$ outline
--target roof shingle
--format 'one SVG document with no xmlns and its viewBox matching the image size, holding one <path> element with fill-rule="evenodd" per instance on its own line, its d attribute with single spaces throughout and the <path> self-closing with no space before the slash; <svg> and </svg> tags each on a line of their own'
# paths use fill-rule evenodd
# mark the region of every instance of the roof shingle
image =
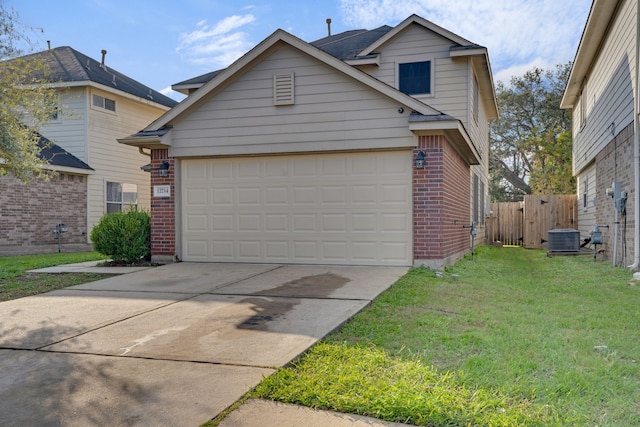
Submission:
<svg viewBox="0 0 640 427">
<path fill-rule="evenodd" d="M 155 90 L 83 54 L 68 46 L 63 46 L 24 56 L 25 61 L 31 58 L 41 58 L 47 64 L 47 72 L 46 79 L 54 83 L 59 82 L 67 83 L 89 81 L 101 84 L 150 101 L 169 107 L 175 106 L 178 102 Z M 34 78 L 43 79 L 44 75 L 33 75 Z"/>
</svg>

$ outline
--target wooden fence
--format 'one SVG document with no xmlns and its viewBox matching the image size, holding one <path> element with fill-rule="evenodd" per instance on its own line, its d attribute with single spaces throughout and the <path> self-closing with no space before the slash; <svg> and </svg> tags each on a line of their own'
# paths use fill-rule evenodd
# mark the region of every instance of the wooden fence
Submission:
<svg viewBox="0 0 640 427">
<path fill-rule="evenodd" d="M 486 222 L 487 243 L 500 242 L 505 245 L 518 245 L 531 249 L 544 247 L 548 237 L 548 231 L 554 229 L 574 229 L 578 228 L 577 219 L 577 195 L 551 195 L 547 196 L 535 195 L 526 196 L 522 202 L 491 203 L 491 215 Z"/>
</svg>

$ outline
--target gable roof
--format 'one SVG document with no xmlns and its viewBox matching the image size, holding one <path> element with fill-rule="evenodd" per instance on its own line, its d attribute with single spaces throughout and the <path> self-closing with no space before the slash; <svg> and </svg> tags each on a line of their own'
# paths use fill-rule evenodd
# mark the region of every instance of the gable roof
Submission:
<svg viewBox="0 0 640 427">
<path fill-rule="evenodd" d="M 64 46 L 27 55 L 21 58 L 26 60 L 38 58 L 45 62 L 47 69 L 47 75 L 32 75 L 39 80 L 44 78 L 54 84 L 61 84 L 76 86 L 90 82 L 140 98 L 170 108 L 175 106 L 178 102 L 143 84 L 121 73 L 114 69 L 83 54 L 68 46 Z"/>
<path fill-rule="evenodd" d="M 495 96 L 495 89 L 491 67 L 486 47 L 473 43 L 415 14 L 409 17 L 395 27 L 382 26 L 373 30 L 359 29 L 328 36 L 309 43 L 300 42 L 316 47 L 337 59 L 351 65 L 375 64 L 379 65 L 379 54 L 374 51 L 413 24 L 419 25 L 451 41 L 450 58 L 468 57 L 474 63 L 479 74 L 479 83 L 484 103 L 487 108 L 487 115 L 490 120 L 498 117 L 497 100 Z M 201 87 L 225 71 L 224 69 L 201 75 L 172 85 L 172 89 L 187 95 L 193 90 Z"/>
<path fill-rule="evenodd" d="M 67 168 L 78 169 L 86 171 L 91 171 L 95 170 L 84 162 L 65 150 L 61 147 L 53 143 L 45 137 L 40 134 L 37 144 L 40 149 L 38 156 L 42 160 L 47 162 L 47 166 L 52 169 L 61 170 L 67 170 Z"/>
<path fill-rule="evenodd" d="M 607 0 L 594 0 L 573 62 L 570 74 L 560 106 L 565 109 L 572 108 L 580 94 L 583 83 L 588 73 L 595 58 L 598 54 L 600 50 L 602 41 L 610 28 L 610 23 L 619 5 L 619 1 Z"/>
<path fill-rule="evenodd" d="M 363 56 L 371 54 L 378 48 L 404 30 L 412 24 L 416 24 L 420 25 L 436 34 L 441 36 L 460 46 L 466 46 L 473 45 L 478 46 L 473 43 L 419 16 L 414 14 L 409 17 L 392 29 L 364 48 L 359 54 L 359 56 Z"/>
<path fill-rule="evenodd" d="M 309 43 L 318 48 L 343 61 L 347 61 L 356 59 L 361 56 L 360 52 L 392 30 L 393 28 L 385 25 L 373 30 L 353 30 L 330 36 L 311 42 Z"/>
<path fill-rule="evenodd" d="M 279 29 L 227 68 L 218 73 L 200 89 L 194 93 L 146 127 L 143 132 L 155 131 L 170 125 L 171 122 L 196 105 L 211 92 L 233 78 L 238 72 L 275 46 L 279 43 L 284 43 L 299 50 L 349 76 L 405 106 L 425 115 L 437 115 L 443 113 L 416 99 L 397 90 L 375 78 L 357 69 L 290 34 L 283 30 Z M 124 143 L 134 142 L 128 138 L 118 140 Z"/>
</svg>

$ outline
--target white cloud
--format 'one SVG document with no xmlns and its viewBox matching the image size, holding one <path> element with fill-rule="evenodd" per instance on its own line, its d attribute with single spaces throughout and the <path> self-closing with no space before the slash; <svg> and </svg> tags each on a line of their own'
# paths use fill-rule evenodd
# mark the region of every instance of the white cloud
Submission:
<svg viewBox="0 0 640 427">
<path fill-rule="evenodd" d="M 170 85 L 159 91 L 159 92 L 168 97 L 173 99 L 178 102 L 184 99 L 186 97 L 183 94 L 173 90 Z"/>
<path fill-rule="evenodd" d="M 352 28 L 373 28 L 386 24 L 393 26 L 414 13 L 471 41 L 487 47 L 495 76 L 497 80 L 508 81 L 510 76 L 505 73 L 525 71 L 533 67 L 548 68 L 573 60 L 592 0 L 494 0 L 488 1 L 466 0 L 405 0 L 401 2 L 394 0 L 341 0 L 340 9 L 344 22 Z"/>
<path fill-rule="evenodd" d="M 256 19 L 252 14 L 229 16 L 219 21 L 213 26 L 208 25 L 206 20 L 199 21 L 196 25 L 196 29 L 188 33 L 181 34 L 180 43 L 177 49 L 187 60 L 195 64 L 205 65 L 216 68 L 226 67 L 252 48 L 254 44 L 247 33 L 239 30 L 243 26 L 253 23 Z"/>
</svg>

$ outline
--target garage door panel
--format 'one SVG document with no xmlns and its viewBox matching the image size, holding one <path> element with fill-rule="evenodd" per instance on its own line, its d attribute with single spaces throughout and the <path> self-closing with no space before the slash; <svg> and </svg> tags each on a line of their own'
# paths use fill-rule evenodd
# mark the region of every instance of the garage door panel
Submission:
<svg viewBox="0 0 640 427">
<path fill-rule="evenodd" d="M 203 260 L 209 258 L 208 245 L 208 240 L 198 240 L 192 239 L 187 242 L 186 249 L 186 256 L 195 259 Z"/>
<path fill-rule="evenodd" d="M 294 205 L 314 205 L 318 202 L 317 191 L 317 186 L 304 186 L 306 187 L 298 186 L 293 186 L 293 201 Z"/>
<path fill-rule="evenodd" d="M 211 196 L 212 194 L 211 200 L 213 205 L 220 206 L 224 205 L 229 206 L 233 206 L 234 200 L 234 189 L 230 187 L 223 187 L 221 188 L 211 188 Z"/>
<path fill-rule="evenodd" d="M 225 240 L 217 239 L 212 242 L 212 258 L 223 261 L 232 261 L 236 259 L 235 246 L 235 242 L 232 240 Z"/>
<path fill-rule="evenodd" d="M 208 218 L 208 214 L 202 214 L 198 215 L 190 214 L 185 219 L 185 229 L 189 232 L 197 233 L 202 232 L 208 232 L 209 230 L 207 226 Z"/>
<path fill-rule="evenodd" d="M 195 261 L 388 265 L 411 265 L 412 247 L 412 191 L 412 165 L 411 150 L 399 152 L 383 152 L 220 159 L 182 160 L 182 214 L 181 237 L 184 261 Z"/>
<path fill-rule="evenodd" d="M 265 205 L 287 206 L 290 204 L 289 197 L 289 187 L 266 187 L 264 191 L 265 195 Z"/>
<path fill-rule="evenodd" d="M 273 233 L 286 232 L 289 230 L 289 216 L 286 214 L 266 214 L 265 217 L 265 231 Z"/>
<path fill-rule="evenodd" d="M 347 201 L 347 189 L 342 185 L 337 186 L 322 186 L 322 198 L 321 202 L 325 205 L 337 204 L 344 205 Z"/>
</svg>

